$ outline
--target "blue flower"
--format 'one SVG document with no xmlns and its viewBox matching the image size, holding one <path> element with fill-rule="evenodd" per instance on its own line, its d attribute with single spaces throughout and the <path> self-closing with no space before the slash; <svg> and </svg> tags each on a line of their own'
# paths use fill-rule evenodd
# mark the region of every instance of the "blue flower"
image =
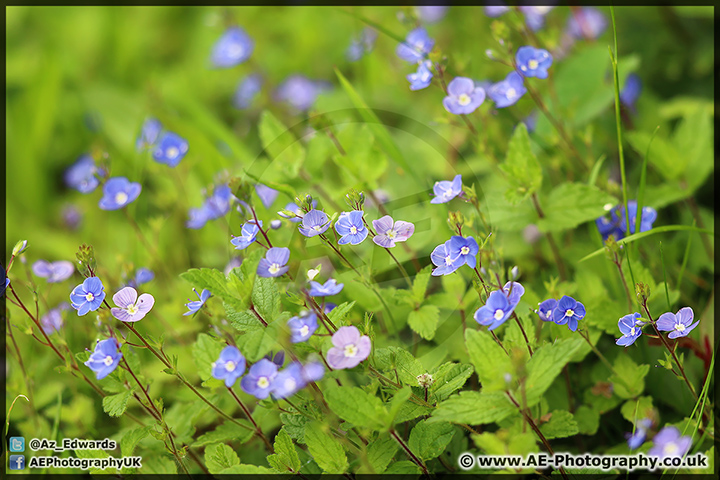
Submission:
<svg viewBox="0 0 720 480">
<path fill-rule="evenodd" d="M 585 317 L 586 311 L 584 305 L 573 298 L 569 296 L 563 296 L 558 302 L 552 314 L 552 318 L 553 322 L 559 325 L 563 325 L 567 324 L 569 329 L 572 331 L 577 331 L 578 321 Z"/>
<path fill-rule="evenodd" d="M 64 323 L 62 311 L 71 308 L 66 302 L 63 302 L 55 308 L 47 312 L 41 319 L 41 324 L 44 332 L 48 335 L 60 330 L 63 327 Z"/>
<path fill-rule="evenodd" d="M 622 239 L 626 236 L 627 230 L 625 215 L 627 210 L 621 206 L 617 206 L 611 212 L 611 217 L 609 221 L 606 217 L 601 217 L 595 220 L 597 227 L 602 236 L 604 241 L 612 234 L 616 240 Z M 651 230 L 654 222 L 657 218 L 657 210 L 647 206 L 642 209 L 640 232 Z M 637 210 L 637 201 L 631 199 L 628 203 L 628 210 L 630 217 L 630 232 L 635 234 Z"/>
<path fill-rule="evenodd" d="M 227 29 L 213 47 L 211 57 L 211 61 L 214 66 L 221 68 L 229 68 L 242 63 L 248 59 L 252 54 L 254 45 L 253 41 L 245 31 L 239 27 L 232 27 Z"/>
<path fill-rule="evenodd" d="M 149 118 L 143 123 L 140 134 L 136 142 L 136 148 L 139 153 L 146 148 L 150 148 L 154 146 L 162 129 L 162 124 L 157 119 Z"/>
<path fill-rule="evenodd" d="M 464 77 L 455 77 L 447 86 L 448 95 L 443 100 L 443 105 L 448 112 L 458 115 L 463 114 L 469 114 L 476 110 L 484 101 L 486 94 L 484 89 L 480 87 L 476 87 L 472 79 Z"/>
<path fill-rule="evenodd" d="M 521 75 L 515 71 L 511 71 L 504 80 L 494 84 L 487 92 L 488 96 L 494 101 L 497 108 L 502 108 L 510 106 L 516 103 L 527 91 L 523 83 L 523 79 Z"/>
<path fill-rule="evenodd" d="M 283 366 L 285 354 L 282 350 L 276 353 L 273 358 L 273 353 L 272 351 L 267 354 L 264 358 L 270 361 L 271 361 L 279 367 Z"/>
<path fill-rule="evenodd" d="M 301 370 L 301 375 L 305 383 L 315 382 L 323 378 L 325 372 L 325 368 L 321 362 L 311 361 L 304 365 Z"/>
<path fill-rule="evenodd" d="M 247 109 L 250 105 L 255 97 L 261 90 L 263 81 L 260 74 L 250 74 L 239 83 L 236 89 L 233 99 L 233 105 L 239 109 Z"/>
<path fill-rule="evenodd" d="M 690 436 L 682 436 L 679 430 L 673 426 L 667 426 L 657 433 L 653 439 L 653 447 L 648 451 L 648 455 L 660 457 L 682 457 L 688 452 L 692 444 L 692 440 Z"/>
<path fill-rule="evenodd" d="M 377 31 L 369 27 L 364 27 L 358 38 L 352 40 L 346 51 L 346 58 L 352 62 L 359 60 L 365 53 L 369 53 L 373 48 L 378 34 Z"/>
<path fill-rule="evenodd" d="M 286 265 L 289 259 L 290 251 L 288 248 L 278 247 L 273 247 L 268 250 L 264 258 L 260 260 L 257 270 L 257 275 L 264 277 L 277 277 L 286 273 L 290 268 Z"/>
<path fill-rule="evenodd" d="M 271 361 L 263 358 L 251 366 L 247 374 L 241 381 L 241 387 L 243 391 L 260 399 L 264 399 L 268 397 L 271 390 L 272 382 L 277 374 L 277 365 Z"/>
<path fill-rule="evenodd" d="M 635 103 L 639 97 L 642 87 L 642 83 L 639 76 L 634 73 L 630 73 L 627 77 L 623 88 L 619 95 L 621 103 L 635 113 Z"/>
<path fill-rule="evenodd" d="M 552 311 L 556 308 L 557 304 L 557 300 L 553 299 L 548 299 L 538 304 L 539 306 L 537 312 L 542 321 L 552 321 Z"/>
<path fill-rule="evenodd" d="M 498 5 L 490 5 L 484 6 L 484 11 L 485 15 L 489 17 L 494 18 L 498 17 L 504 14 L 510 10 L 508 6 L 499 4 L 502 3 L 497 1 Z"/>
<path fill-rule="evenodd" d="M 186 140 L 173 132 L 164 132 L 152 154 L 153 158 L 156 162 L 165 164 L 171 167 L 175 168 L 188 151 L 189 146 L 187 140 Z"/>
<path fill-rule="evenodd" d="M 184 305 L 188 308 L 188 312 L 183 313 L 183 316 L 191 315 L 195 313 L 200 310 L 200 309 L 211 296 L 212 295 L 210 291 L 204 288 L 200 294 L 193 287 L 193 291 L 195 292 L 199 299 L 198 301 L 190 301 Z"/>
<path fill-rule="evenodd" d="M 288 365 L 285 369 L 280 372 L 273 378 L 271 386 L 271 392 L 273 396 L 278 399 L 286 398 L 291 396 L 299 390 L 305 387 L 306 383 L 302 375 L 302 366 L 297 360 Z"/>
<path fill-rule="evenodd" d="M 262 184 L 255 184 L 255 190 L 262 203 L 264 207 L 269 209 L 277 197 L 279 193 L 278 191 L 267 186 Z"/>
<path fill-rule="evenodd" d="M 315 81 L 301 75 L 292 75 L 282 82 L 275 91 L 275 97 L 276 101 L 286 101 L 298 110 L 303 111 L 310 109 L 314 103 L 318 95 L 325 90 L 329 89 L 330 85 L 326 82 Z"/>
<path fill-rule="evenodd" d="M 408 74 L 406 78 L 410 83 L 410 90 L 414 91 L 426 88 L 430 85 L 433 77 L 433 74 L 431 70 L 432 66 L 431 61 L 427 60 L 419 63 L 417 71 L 414 73 Z"/>
<path fill-rule="evenodd" d="M 219 218 L 227 214 L 230 210 L 232 200 L 235 198 L 227 184 L 215 186 L 212 195 L 205 199 L 202 207 L 198 208 L 191 208 L 189 211 L 189 219 L 186 223 L 187 228 L 198 229 L 203 227 L 207 221 Z"/>
<path fill-rule="evenodd" d="M 436 204 L 448 202 L 457 196 L 462 193 L 463 188 L 461 175 L 457 174 L 452 181 L 439 181 L 434 184 L 433 189 L 435 196 L 430 203 Z"/>
<path fill-rule="evenodd" d="M 523 286 L 518 282 L 511 281 L 506 283 L 503 287 L 503 291 L 508 298 L 508 300 L 513 307 L 517 306 L 521 298 L 524 294 L 525 290 Z"/>
<path fill-rule="evenodd" d="M 503 291 L 497 290 L 490 293 L 487 299 L 486 304 L 481 307 L 475 312 L 474 317 L 475 321 L 481 325 L 489 326 L 488 330 L 493 330 L 506 321 L 511 315 L 515 308 L 515 305 L 512 305 Z"/>
<path fill-rule="evenodd" d="M 77 310 L 79 316 L 83 316 L 90 311 L 95 311 L 101 306 L 106 295 L 104 291 L 104 286 L 99 278 L 95 277 L 87 277 L 83 283 L 74 288 L 70 295 L 71 303 L 72 307 Z"/>
<path fill-rule="evenodd" d="M 445 5 L 441 6 L 431 6 L 427 5 L 425 6 L 417 6 L 415 7 L 420 20 L 424 23 L 430 24 L 435 23 L 444 18 L 447 13 L 449 7 Z"/>
<path fill-rule="evenodd" d="M 428 36 L 426 29 L 422 27 L 419 27 L 409 32 L 404 42 L 397 45 L 396 53 L 400 58 L 408 62 L 415 63 L 422 61 L 432 49 L 434 45 L 434 40 Z"/>
<path fill-rule="evenodd" d="M 446 275 L 452 273 L 459 268 L 462 264 L 457 262 L 457 257 L 453 257 L 450 247 L 451 239 L 442 244 L 437 246 L 431 253 L 431 262 L 437 267 L 432 272 L 432 276 Z"/>
<path fill-rule="evenodd" d="M 282 217 L 290 219 L 291 222 L 297 223 L 302 221 L 304 214 L 302 210 L 298 205 L 293 202 L 289 202 L 285 207 L 284 210 L 291 211 L 289 212 L 294 212 L 294 216 L 287 215 L 281 211 L 277 213 Z M 313 210 L 317 205 L 317 200 L 313 200 L 312 204 Z"/>
<path fill-rule="evenodd" d="M 451 256 L 456 259 L 453 261 L 457 263 L 458 267 L 466 264 L 472 268 L 475 268 L 476 264 L 476 256 L 479 250 L 476 240 L 472 237 L 452 236 L 449 242 L 449 251 Z"/>
<path fill-rule="evenodd" d="M 326 303 L 323 310 L 325 314 L 329 314 L 333 309 L 337 307 L 338 306 L 334 303 L 329 302 L 327 303 Z"/>
<path fill-rule="evenodd" d="M 517 50 L 516 57 L 516 62 L 519 72 L 526 77 L 536 77 L 542 79 L 548 78 L 547 69 L 551 66 L 553 60 L 551 55 L 547 50 L 541 49 L 537 49 L 531 46 L 522 46 Z"/>
<path fill-rule="evenodd" d="M 64 180 L 67 186 L 83 193 L 89 193 L 95 190 L 99 184 L 99 181 L 95 174 L 100 172 L 93 159 L 90 155 L 83 155 L 70 167 L 65 171 Z"/>
<path fill-rule="evenodd" d="M 297 343 L 304 342 L 308 340 L 318 328 L 317 317 L 315 313 L 310 313 L 303 316 L 295 316 L 288 320 L 287 325 L 290 329 L 291 333 L 291 343 Z"/>
<path fill-rule="evenodd" d="M 616 344 L 622 346 L 628 346 L 633 344 L 642 334 L 642 327 L 646 324 L 640 320 L 641 316 L 638 312 L 626 315 L 619 320 L 618 325 L 620 331 L 623 335 L 622 337 L 616 340 Z"/>
<path fill-rule="evenodd" d="M 302 216 L 302 224 L 298 227 L 301 234 L 307 237 L 312 237 L 324 233 L 330 226 L 330 220 L 326 213 L 318 210 L 313 209 Z M 292 205 L 296 206 L 294 203 Z"/>
<path fill-rule="evenodd" d="M 697 320 L 693 325 L 694 313 L 691 307 L 683 307 L 675 314 L 669 312 L 662 314 L 658 319 L 656 323 L 657 329 L 660 331 L 670 331 L 669 338 L 675 338 L 687 336 L 699 323 Z"/>
<path fill-rule="evenodd" d="M 6 272 L 4 272 L 5 279 L 2 286 L 2 290 L 0 290 L 0 294 L 4 294 L 5 290 L 6 290 L 10 283 L 10 279 L 6 276 Z"/>
<path fill-rule="evenodd" d="M 345 284 L 337 284 L 336 279 L 329 279 L 322 285 L 315 281 L 310 281 L 311 288 L 309 291 L 309 295 L 313 297 L 317 297 L 332 296 L 337 294 L 341 292 Z"/>
<path fill-rule="evenodd" d="M 146 268 L 142 267 L 137 270 L 134 278 L 128 282 L 128 286 L 136 288 L 140 285 L 148 282 L 154 279 L 154 273 L 150 270 Z"/>
<path fill-rule="evenodd" d="M 575 38 L 585 38 L 594 39 L 601 35 L 608 25 L 607 18 L 598 9 L 591 7 L 583 7 L 579 9 L 573 9 L 572 13 L 568 21 L 567 30 L 570 35 Z"/>
<path fill-rule="evenodd" d="M 123 355 L 119 350 L 119 346 L 116 339 L 110 338 L 105 340 L 97 342 L 94 352 L 90 356 L 88 360 L 84 364 L 94 371 L 98 380 L 101 380 L 111 373 L 118 365 Z"/>
<path fill-rule="evenodd" d="M 334 226 L 336 231 L 341 237 L 338 241 L 339 246 L 347 244 L 356 245 L 364 241 L 368 234 L 368 230 L 365 226 L 363 220 L 364 211 L 359 210 L 354 210 L 350 212 L 342 212 Z"/>
<path fill-rule="evenodd" d="M 635 433 L 626 433 L 626 437 L 628 446 L 632 451 L 640 447 L 644 442 L 646 438 L 648 430 L 652 427 L 652 422 L 649 418 L 645 418 L 640 420 L 636 424 Z"/>
<path fill-rule="evenodd" d="M 217 379 L 224 380 L 226 387 L 231 388 L 238 378 L 242 376 L 245 371 L 246 362 L 244 357 L 238 349 L 234 346 L 228 344 L 221 352 L 217 361 L 212 363 L 212 376 Z"/>
<path fill-rule="evenodd" d="M 253 219 L 243 224 L 241 231 L 241 236 L 238 236 L 231 239 L 231 243 L 235 245 L 235 249 L 241 250 L 247 248 L 251 244 L 255 242 L 257 234 L 260 232 L 260 228 L 258 228 L 262 226 L 262 222 L 260 219 L 259 227 Z"/>
<path fill-rule="evenodd" d="M 33 273 L 39 277 L 46 278 L 48 283 L 59 283 L 71 277 L 75 270 L 74 263 L 67 261 L 58 261 L 51 263 L 44 260 L 37 260 L 32 266 Z"/>
<path fill-rule="evenodd" d="M 136 182 L 130 182 L 126 177 L 115 177 L 108 180 L 103 187 L 103 197 L 99 202 L 99 208 L 106 210 L 116 210 L 122 208 L 131 203 L 138 197 L 141 191 L 141 185 Z"/>
<path fill-rule="evenodd" d="M 543 27 L 545 17 L 550 10 L 555 7 L 549 6 L 520 6 L 519 9 L 524 15 L 526 24 L 531 30 L 536 31 Z"/>
</svg>

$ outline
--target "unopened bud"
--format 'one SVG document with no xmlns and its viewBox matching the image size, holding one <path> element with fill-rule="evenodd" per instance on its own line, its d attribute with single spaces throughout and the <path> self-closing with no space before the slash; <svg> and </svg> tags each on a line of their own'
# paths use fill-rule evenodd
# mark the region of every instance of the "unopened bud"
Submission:
<svg viewBox="0 0 720 480">
<path fill-rule="evenodd" d="M 434 383 L 434 379 L 432 375 L 428 373 L 424 373 L 416 377 L 418 382 L 419 386 L 424 388 L 428 388 Z"/>
</svg>

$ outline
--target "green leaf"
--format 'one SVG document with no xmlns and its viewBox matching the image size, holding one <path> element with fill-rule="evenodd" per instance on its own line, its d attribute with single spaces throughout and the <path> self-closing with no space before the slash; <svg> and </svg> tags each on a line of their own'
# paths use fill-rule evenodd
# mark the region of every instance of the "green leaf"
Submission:
<svg viewBox="0 0 720 480">
<path fill-rule="evenodd" d="M 394 422 L 395 418 L 401 410 L 403 406 L 407 405 L 408 401 L 412 395 L 412 389 L 410 386 L 406 386 L 396 391 L 389 403 L 389 422 L 388 427 L 391 427 Z"/>
<path fill-rule="evenodd" d="M 634 424 L 639 420 L 645 418 L 650 418 L 653 414 L 653 399 L 649 396 L 643 396 L 636 399 L 627 400 L 621 407 L 621 414 L 625 419 Z"/>
<path fill-rule="evenodd" d="M 429 393 L 435 396 L 436 401 L 440 401 L 444 400 L 464 385 L 467 380 L 472 374 L 474 370 L 472 366 L 467 364 L 447 363 L 440 366 L 433 374 L 434 382 L 429 389 Z"/>
<path fill-rule="evenodd" d="M 261 330 L 265 328 L 256 316 L 252 312 L 251 310 L 237 310 L 227 303 L 223 303 L 226 311 L 227 318 L 234 327 L 241 332 L 245 332 L 251 330 Z"/>
<path fill-rule="evenodd" d="M 277 162 L 277 166 L 284 171 L 289 178 L 296 177 L 305 156 L 305 151 L 302 145 L 297 139 L 292 132 L 269 111 L 265 110 L 261 114 L 259 122 L 259 135 L 265 152 L 273 162 Z"/>
<path fill-rule="evenodd" d="M 104 411 L 109 415 L 113 417 L 118 417 L 123 414 L 127 407 L 127 404 L 134 390 L 127 390 L 121 393 L 104 397 L 102 402 Z"/>
<path fill-rule="evenodd" d="M 505 388 L 506 384 L 504 379 L 504 375 L 513 371 L 509 357 L 495 341 L 487 330 L 476 330 L 468 329 L 465 333 L 465 341 L 470 359 L 474 366 L 484 391 L 500 390 Z"/>
<path fill-rule="evenodd" d="M 526 125 L 521 122 L 516 128 L 509 143 L 506 157 L 500 168 L 507 176 L 509 187 L 505 194 L 505 198 L 512 204 L 515 205 L 523 201 L 540 188 L 542 181 L 542 172 L 540 164 L 532 151 Z"/>
<path fill-rule="evenodd" d="M 253 436 L 253 428 L 251 424 L 244 420 L 237 420 L 248 428 L 244 428 L 232 422 L 226 422 L 220 425 L 213 430 L 202 435 L 193 443 L 194 448 L 220 442 L 235 441 L 242 443 L 246 442 Z"/>
<path fill-rule="evenodd" d="M 268 463 L 277 471 L 282 473 L 291 472 L 298 472 L 301 467 L 301 463 L 296 448 L 287 432 L 286 433 L 282 428 L 275 438 L 274 443 L 274 454 L 267 456 Z"/>
<path fill-rule="evenodd" d="M 376 474 L 383 473 L 393 458 L 399 447 L 396 441 L 389 436 L 381 436 L 370 444 L 367 451 L 367 459 Z"/>
<path fill-rule="evenodd" d="M 261 317 L 268 323 L 272 323 L 280 312 L 280 295 L 274 278 L 270 278 L 258 277 L 255 281 L 252 292 L 252 302 Z"/>
<path fill-rule="evenodd" d="M 401 383 L 412 386 L 418 386 L 417 376 L 427 372 L 421 363 L 406 350 L 396 347 L 389 347 L 376 350 L 375 355 L 376 364 L 379 369 L 390 373 L 393 379 L 396 371 Z"/>
<path fill-rule="evenodd" d="M 304 437 L 309 451 L 315 461 L 325 473 L 343 474 L 347 469 L 348 465 L 347 458 L 342 446 L 337 439 L 332 436 L 327 430 L 325 425 L 318 421 L 314 421 L 306 424 Z"/>
<path fill-rule="evenodd" d="M 627 399 L 636 397 L 643 393 L 645 385 L 644 379 L 650 369 L 650 365 L 638 365 L 627 355 L 618 355 L 613 365 L 618 376 L 614 375 L 609 379 L 614 385 L 614 393 L 620 397 Z"/>
<path fill-rule="evenodd" d="M 230 446 L 223 444 L 217 444 L 206 447 L 205 454 L 205 461 L 206 467 L 211 474 L 218 474 L 225 469 L 241 463 L 238 456 Z"/>
<path fill-rule="evenodd" d="M 348 325 L 346 319 L 349 313 L 355 305 L 355 301 L 350 302 L 345 302 L 335 307 L 328 315 L 331 322 L 338 327 Z"/>
<path fill-rule="evenodd" d="M 134 450 L 139 441 L 146 437 L 149 433 L 151 427 L 147 426 L 133 429 L 128 431 L 121 437 L 120 444 L 121 452 L 122 456 L 132 456 Z"/>
<path fill-rule="evenodd" d="M 541 397 L 564 367 L 584 342 L 581 338 L 574 337 L 557 341 L 551 344 L 544 345 L 536 350 L 533 356 L 527 364 L 528 376 L 525 382 L 525 389 L 526 405 L 528 408 L 533 406 L 540 401 Z M 515 399 L 522 398 L 521 394 L 518 390 L 514 395 Z"/>
<path fill-rule="evenodd" d="M 203 381 L 212 378 L 212 363 L 216 361 L 219 357 L 220 353 L 225 346 L 222 342 L 206 334 L 201 333 L 192 347 L 192 353 L 198 374 Z"/>
<path fill-rule="evenodd" d="M 228 281 L 223 272 L 215 269 L 205 268 L 199 269 L 192 269 L 180 274 L 180 277 L 201 291 L 203 289 L 207 289 L 215 296 L 219 297 L 224 301 L 239 309 L 245 308 L 243 301 L 238 295 L 228 288 Z"/>
<path fill-rule="evenodd" d="M 276 338 L 269 329 L 256 330 L 250 331 L 241 336 L 237 337 L 237 347 L 250 362 L 254 362 L 259 360 L 267 354 L 277 343 Z"/>
<path fill-rule="evenodd" d="M 626 134 L 627 140 L 633 148 L 642 156 L 648 152 L 648 145 L 650 145 L 648 160 L 649 164 L 654 166 L 661 175 L 667 180 L 676 180 L 681 176 L 686 167 L 686 159 L 685 155 L 680 153 L 671 142 L 662 136 L 656 135 L 651 145 L 652 133 L 636 131 L 631 131 Z"/>
<path fill-rule="evenodd" d="M 477 447 L 484 451 L 488 455 L 525 455 L 538 451 L 535 434 L 529 431 L 524 433 L 513 432 L 511 435 L 507 429 L 501 429 L 493 433 L 487 432 L 478 435 L 473 433 L 471 437 Z"/>
<path fill-rule="evenodd" d="M 437 457 L 443 453 L 452 439 L 455 432 L 455 428 L 452 424 L 445 422 L 433 423 L 429 423 L 425 420 L 421 420 L 413 428 L 410 434 L 408 442 L 409 449 L 423 460 L 430 460 Z"/>
<path fill-rule="evenodd" d="M 384 429 L 387 413 L 380 399 L 376 396 L 372 395 L 357 387 L 342 386 L 330 388 L 325 392 L 325 398 L 332 411 L 345 421 L 357 426 L 362 426 L 373 429 Z"/>
<path fill-rule="evenodd" d="M 246 478 L 252 478 L 251 476 L 269 475 L 273 476 L 277 473 L 273 470 L 262 466 L 253 465 L 249 464 L 238 464 L 224 469 L 217 473 L 221 475 L 244 475 L 249 476 Z"/>
<path fill-rule="evenodd" d="M 299 443 L 305 444 L 304 435 L 305 426 L 310 420 L 306 415 L 296 414 L 280 413 L 280 418 L 283 424 L 282 429 L 286 431 L 288 435 Z"/>
<path fill-rule="evenodd" d="M 427 287 L 431 276 L 432 265 L 428 265 L 417 273 L 413 279 L 412 290 L 412 297 L 417 304 L 422 303 L 426 296 Z"/>
<path fill-rule="evenodd" d="M 568 437 L 576 435 L 579 431 L 578 425 L 574 418 L 572 413 L 562 410 L 556 410 L 551 413 L 550 421 L 540 426 L 540 430 L 547 439 Z"/>
<path fill-rule="evenodd" d="M 604 208 L 606 204 L 616 204 L 615 198 L 594 186 L 581 183 L 563 183 L 552 191 L 542 206 L 546 217 L 537 222 L 539 229 L 544 232 L 559 231 L 573 228 L 585 222 L 593 221 L 606 213 Z"/>
<path fill-rule="evenodd" d="M 575 421 L 577 422 L 579 433 L 585 435 L 595 435 L 599 427 L 600 414 L 593 406 L 581 405 L 576 410 L 574 414 Z"/>
<path fill-rule="evenodd" d="M 411 311 L 408 317 L 408 325 L 425 340 L 433 340 L 439 321 L 439 308 L 432 305 L 424 305 L 420 309 Z"/>
<path fill-rule="evenodd" d="M 430 422 L 443 422 L 463 423 L 475 425 L 495 423 L 519 411 L 503 392 L 487 392 L 463 391 L 459 395 L 453 396 L 438 405 L 431 417 Z"/>
<path fill-rule="evenodd" d="M 416 475 L 421 473 L 421 469 L 418 465 L 411 461 L 407 460 L 402 460 L 394 463 L 387 469 L 383 473 L 388 476 L 393 475 Z"/>
</svg>

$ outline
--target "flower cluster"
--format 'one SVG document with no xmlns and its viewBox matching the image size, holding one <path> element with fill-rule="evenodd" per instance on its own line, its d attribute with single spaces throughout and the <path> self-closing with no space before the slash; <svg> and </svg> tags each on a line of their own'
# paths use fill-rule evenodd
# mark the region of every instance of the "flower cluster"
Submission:
<svg viewBox="0 0 720 480">
<path fill-rule="evenodd" d="M 189 147 L 188 141 L 172 131 L 163 130 L 162 124 L 158 120 L 153 118 L 149 118 L 142 125 L 141 132 L 136 141 L 136 147 L 139 152 L 148 149 L 152 151 L 152 156 L 155 161 L 175 168 L 184 157 L 188 151 Z"/>
<path fill-rule="evenodd" d="M 586 314 L 585 306 L 580 302 L 569 296 L 565 295 L 560 300 L 550 299 L 544 301 L 540 303 L 537 312 L 540 317 L 543 321 L 550 321 L 562 326 L 566 324 L 571 331 L 576 331 L 578 326 L 578 321 L 584 318 Z"/>
<path fill-rule="evenodd" d="M 432 276 L 446 275 L 452 273 L 465 264 L 475 269 L 477 263 L 476 256 L 479 250 L 479 246 L 473 237 L 464 237 L 457 235 L 442 244 L 437 246 L 431 254 L 431 261 L 437 267 L 432 272 Z"/>
<path fill-rule="evenodd" d="M 50 263 L 44 260 L 38 260 L 32 265 L 32 270 L 35 275 L 42 278 L 45 278 L 48 283 L 56 283 L 61 282 L 69 278 L 74 273 L 75 269 L 74 265 L 68 261 L 59 261 Z"/>
<path fill-rule="evenodd" d="M 236 200 L 230 188 L 226 183 L 215 187 L 211 195 L 205 199 L 201 208 L 191 208 L 188 213 L 190 219 L 186 222 L 186 226 L 191 229 L 201 229 L 208 221 L 217 219 L 222 217 L 230 211 L 232 202 Z"/>
<path fill-rule="evenodd" d="M 612 234 L 617 241 L 623 238 L 627 235 L 626 209 L 622 205 L 618 205 L 610 211 L 610 219 L 604 216 L 596 219 L 596 224 L 604 242 Z M 657 217 L 657 211 L 650 207 L 644 206 L 642 209 L 640 231 L 643 232 L 652 229 L 653 224 Z M 627 212 L 629 213 L 630 233 L 635 234 L 637 214 L 637 201 L 629 200 L 627 206 Z"/>
</svg>

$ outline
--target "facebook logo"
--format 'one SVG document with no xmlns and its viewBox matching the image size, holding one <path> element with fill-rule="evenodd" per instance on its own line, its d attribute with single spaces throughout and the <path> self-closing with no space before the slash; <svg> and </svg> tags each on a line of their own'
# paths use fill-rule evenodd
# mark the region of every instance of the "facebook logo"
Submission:
<svg viewBox="0 0 720 480">
<path fill-rule="evenodd" d="M 25 448 L 25 441 L 24 437 L 10 437 L 9 442 L 9 452 L 24 452 Z"/>
<path fill-rule="evenodd" d="M 25 459 L 24 455 L 11 455 L 9 458 L 9 468 L 12 470 L 21 470 L 25 468 Z"/>
</svg>

